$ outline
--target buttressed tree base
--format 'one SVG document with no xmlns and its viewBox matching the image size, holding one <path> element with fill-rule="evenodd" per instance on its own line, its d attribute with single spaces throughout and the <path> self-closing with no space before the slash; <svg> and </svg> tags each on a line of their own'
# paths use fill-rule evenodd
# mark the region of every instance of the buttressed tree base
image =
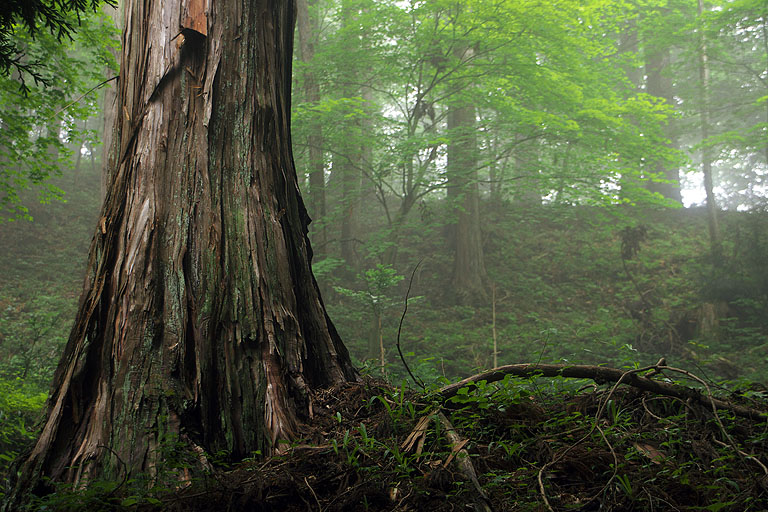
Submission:
<svg viewBox="0 0 768 512">
<path fill-rule="evenodd" d="M 312 253 L 307 238 L 308 217 L 299 194 L 290 141 L 290 86 L 294 17 L 294 3 L 277 0 L 188 0 L 173 2 L 128 0 L 124 5 L 125 27 L 107 195 L 91 247 L 85 284 L 74 326 L 56 373 L 42 434 L 22 465 L 12 502 L 45 481 L 80 483 L 91 479 L 153 473 L 162 461 L 161 446 L 165 439 L 181 439 L 212 452 L 227 451 L 235 458 L 276 449 L 279 441 L 292 438 L 297 423 L 313 413 L 309 390 L 356 378 L 350 359 L 324 309 L 310 266 Z"/>
</svg>

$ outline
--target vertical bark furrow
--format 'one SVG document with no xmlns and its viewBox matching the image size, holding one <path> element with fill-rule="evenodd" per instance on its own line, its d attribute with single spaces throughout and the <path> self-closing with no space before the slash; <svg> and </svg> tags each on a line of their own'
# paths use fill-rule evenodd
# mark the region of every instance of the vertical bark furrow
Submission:
<svg viewBox="0 0 768 512">
<path fill-rule="evenodd" d="M 155 474 L 169 442 L 187 437 L 210 451 L 229 450 L 235 457 L 278 448 L 278 442 L 295 434 L 297 422 L 309 415 L 308 387 L 356 378 L 349 357 L 325 312 L 310 267 L 306 212 L 300 198 L 290 146 L 289 106 L 293 4 L 276 0 L 209 2 L 207 34 L 180 30 L 179 21 L 186 2 L 128 0 L 119 87 L 111 182 L 91 249 L 87 277 L 76 320 L 56 375 L 45 426 L 16 483 L 17 497 L 41 481 L 40 477 L 72 482 L 99 477 L 119 479 L 126 475 Z"/>
</svg>

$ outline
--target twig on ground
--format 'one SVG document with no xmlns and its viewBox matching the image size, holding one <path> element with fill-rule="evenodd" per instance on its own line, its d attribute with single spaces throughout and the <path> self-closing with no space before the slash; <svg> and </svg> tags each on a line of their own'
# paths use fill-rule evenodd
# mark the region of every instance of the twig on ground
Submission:
<svg viewBox="0 0 768 512">
<path fill-rule="evenodd" d="M 618 469 L 618 458 L 616 452 L 599 425 L 599 420 L 602 415 L 606 405 L 618 387 L 627 376 L 647 371 L 654 367 L 646 367 L 625 372 L 614 384 L 607 395 L 600 403 L 596 413 L 593 425 L 587 433 L 574 443 L 569 446 L 551 461 L 543 465 L 540 469 L 537 476 L 540 492 L 548 509 L 552 512 L 554 511 L 550 504 L 546 494 L 546 490 L 543 481 L 543 475 L 547 468 L 562 460 L 568 452 L 589 438 L 594 430 L 598 430 L 602 439 L 608 447 L 614 460 L 613 470 L 611 475 L 600 491 L 588 499 L 582 506 L 592 502 L 607 488 L 616 476 Z"/>
<path fill-rule="evenodd" d="M 704 386 L 706 390 L 715 420 L 723 435 L 733 449 L 741 458 L 742 462 L 746 463 L 743 453 L 738 447 L 733 439 L 725 428 L 717 412 L 717 406 L 715 402 L 716 399 L 713 396 L 710 387 L 706 381 L 686 370 L 667 366 L 664 366 L 660 369 L 676 372 L 686 376 L 698 382 Z"/>
<path fill-rule="evenodd" d="M 420 419 L 410 434 L 401 445 L 400 448 L 406 452 L 408 452 L 418 443 L 416 452 L 416 456 L 420 456 L 423 448 L 424 440 L 429 423 L 433 416 L 432 414 L 427 414 Z"/>
<path fill-rule="evenodd" d="M 306 485 L 312 494 L 316 501 L 318 506 L 318 511 L 320 512 L 324 511 L 320 501 L 319 500 L 317 495 L 309 483 L 307 478 L 305 475 L 304 480 L 304 481 Z"/>
<path fill-rule="evenodd" d="M 753 461 L 758 465 L 759 465 L 766 475 L 768 475 L 768 469 L 758 458 L 743 451 L 737 448 L 738 453 L 739 453 L 744 457 Z M 723 442 L 716 439 L 712 439 L 715 443 L 724 447 L 731 447 L 728 444 Z"/>
<path fill-rule="evenodd" d="M 674 423 L 667 418 L 662 417 L 655 414 L 650 410 L 647 404 L 647 397 L 643 396 L 641 403 L 646 413 L 651 417 L 661 422 L 670 423 Z M 678 398 L 672 397 L 667 397 L 680 402 L 687 406 L 686 402 Z M 652 400 L 663 399 L 660 397 L 654 397 L 650 399 Z"/>
<path fill-rule="evenodd" d="M 589 499 L 587 504 L 597 498 L 610 484 L 617 474 L 618 462 L 617 455 L 598 423 L 610 398 L 622 383 L 644 390 L 682 400 L 710 406 L 719 428 L 732 447 L 742 458 L 747 457 L 754 460 L 768 473 L 766 467 L 757 459 L 739 450 L 725 428 L 717 412 L 718 408 L 728 410 L 739 416 L 765 422 L 768 413 L 754 409 L 733 404 L 714 397 L 709 386 L 704 380 L 685 370 L 667 366 L 662 358 L 656 365 L 636 369 L 628 370 L 586 365 L 526 364 L 508 365 L 475 375 L 442 388 L 437 392 L 446 400 L 455 395 L 462 387 L 482 381 L 489 383 L 499 381 L 508 375 L 523 377 L 543 376 L 548 377 L 560 376 L 574 378 L 589 378 L 598 383 L 613 381 L 613 386 L 599 405 L 594 424 L 588 433 L 567 448 L 551 461 L 541 467 L 537 476 L 540 493 L 548 510 L 554 512 L 546 494 L 543 478 L 546 469 L 560 461 L 568 452 L 588 438 L 597 429 L 614 457 L 613 472 L 601 491 Z M 679 373 L 701 384 L 706 389 L 706 397 L 699 391 L 692 388 L 654 380 L 639 374 L 650 371 L 651 376 L 667 371 Z M 663 419 L 652 414 L 656 419 Z M 644 401 L 643 405 L 649 413 Z"/>
</svg>

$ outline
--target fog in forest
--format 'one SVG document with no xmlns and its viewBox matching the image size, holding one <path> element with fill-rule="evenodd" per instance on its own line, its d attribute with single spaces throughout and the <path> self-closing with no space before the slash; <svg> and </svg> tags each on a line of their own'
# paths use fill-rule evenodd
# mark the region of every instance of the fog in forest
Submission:
<svg viewBox="0 0 768 512">
<path fill-rule="evenodd" d="M 361 372 L 398 384 L 410 378 L 397 349 L 417 378 L 432 385 L 452 381 L 492 367 L 516 363 L 560 363 L 635 368 L 665 360 L 717 383 L 766 382 L 768 357 L 768 14 L 762 1 L 597 2 L 589 1 L 541 2 L 338 0 L 298 0 L 294 47 L 291 122 L 293 154 L 304 204 L 311 219 L 312 267 L 330 317 Z M 100 228 L 100 205 L 109 182 L 108 135 L 116 117 L 126 115 L 114 102 L 115 80 L 90 90 L 116 74 L 120 35 L 107 12 L 88 16 L 74 40 L 60 42 L 45 32 L 23 42 L 52 78 L 49 87 L 28 77 L 21 92 L 18 72 L 0 80 L 0 391 L 21 388 L 34 406 L 41 406 L 74 320 L 91 238 Z"/>
</svg>

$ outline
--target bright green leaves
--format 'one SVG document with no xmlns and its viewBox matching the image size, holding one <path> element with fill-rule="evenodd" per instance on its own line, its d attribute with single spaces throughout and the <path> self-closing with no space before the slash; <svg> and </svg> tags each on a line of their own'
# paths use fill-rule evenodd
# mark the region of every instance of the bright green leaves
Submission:
<svg viewBox="0 0 768 512">
<path fill-rule="evenodd" d="M 664 139 L 660 129 L 674 111 L 640 93 L 625 77 L 618 47 L 619 36 L 640 9 L 658 9 L 663 2 L 644 2 L 640 7 L 628 2 L 563 0 L 555 7 L 537 2 L 488 1 L 376 2 L 361 0 L 317 5 L 317 12 L 322 18 L 314 62 L 302 63 L 298 70 L 311 69 L 320 77 L 323 100 L 309 104 L 297 103 L 295 121 L 300 134 L 321 123 L 330 162 L 340 159 L 343 146 L 365 146 L 370 152 L 364 163 L 364 180 L 398 198 L 405 214 L 416 198 L 440 189 L 445 182 L 445 151 L 453 137 L 445 127 L 448 112 L 463 105 L 475 105 L 480 129 L 488 143 L 477 148 L 476 162 L 496 162 L 494 180 L 514 180 L 517 166 L 535 168 L 540 178 L 554 173 L 562 181 L 564 168 L 554 164 L 566 143 L 581 165 L 568 169 L 574 183 L 589 177 L 587 198 L 597 186 L 595 179 L 612 180 L 622 172 L 646 176 L 639 153 L 653 154 L 650 158 L 672 165 L 680 161 L 673 151 L 659 151 L 654 148 Z M 604 156 L 620 158 L 621 166 L 604 166 Z M 508 181 L 507 189 L 512 193 L 518 184 Z M 513 154 L 518 156 L 516 163 L 506 158 Z M 541 183 L 544 196 L 549 185 Z"/>
<path fill-rule="evenodd" d="M 24 191 L 28 189 L 37 189 L 37 199 L 43 202 L 62 198 L 63 192 L 49 183 L 48 179 L 61 173 L 63 169 L 71 167 L 73 157 L 82 151 L 89 153 L 94 150 L 97 139 L 94 121 L 89 128 L 86 120 L 99 114 L 98 93 L 88 91 L 105 80 L 106 67 L 113 69 L 117 67 L 111 51 L 117 44 L 114 28 L 108 20 L 100 15 L 83 18 L 80 30 L 73 40 L 60 40 L 45 32 L 39 32 L 34 39 L 20 31 L 17 40 L 25 47 L 25 58 L 34 63 L 36 71 L 46 82 L 28 83 L 25 91 L 19 88 L 19 76 L 0 77 L 0 221 L 10 218 L 28 217 L 28 210 L 24 203 L 32 200 Z"/>
</svg>

